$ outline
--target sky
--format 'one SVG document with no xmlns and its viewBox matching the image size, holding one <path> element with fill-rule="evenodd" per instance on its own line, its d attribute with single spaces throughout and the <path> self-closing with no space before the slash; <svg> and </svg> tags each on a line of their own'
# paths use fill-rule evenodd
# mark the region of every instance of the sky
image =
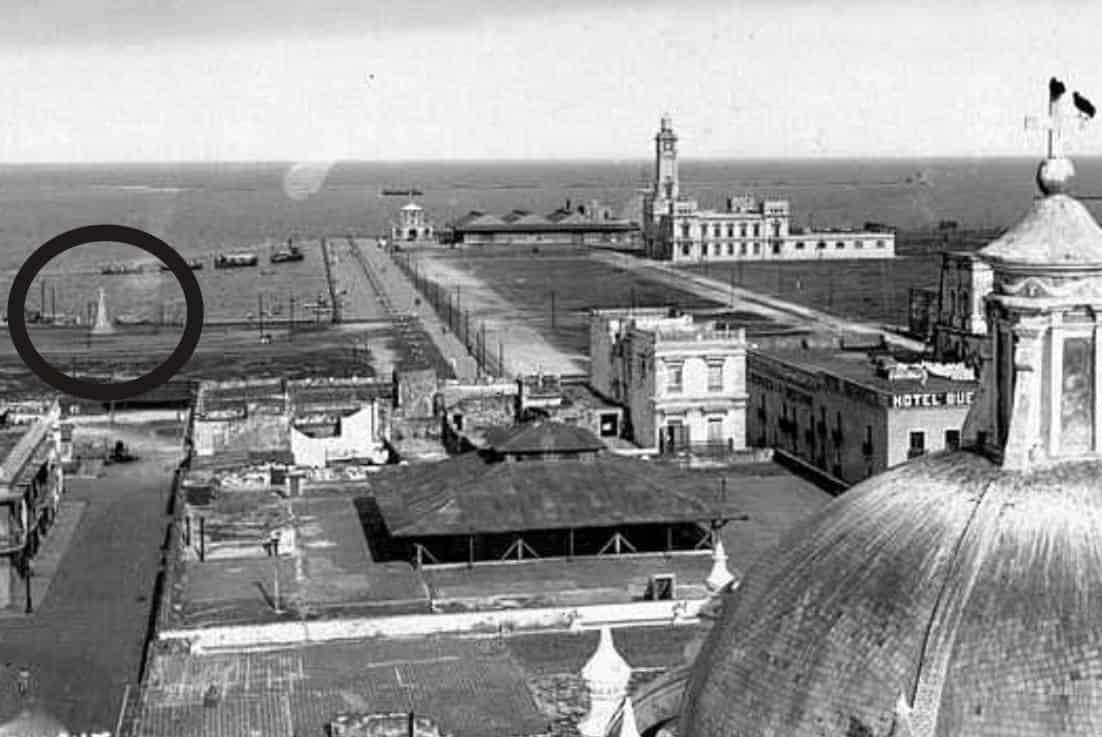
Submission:
<svg viewBox="0 0 1102 737">
<path fill-rule="evenodd" d="M 1096 30 L 1102 27 L 1102 2 L 937 2 L 896 4 L 794 0 L 682 0 L 678 2 L 527 0 L 0 0 L 0 162 L 98 162 L 260 160 L 295 161 L 449 159 L 646 159 L 662 112 L 672 114 L 684 157 L 1037 156 L 1042 136 L 1024 131 L 1024 116 L 1043 114 L 1051 74 L 1102 104 L 1102 65 L 1098 64 Z M 1102 121 L 1069 138 L 1071 152 L 1102 155 Z"/>
</svg>

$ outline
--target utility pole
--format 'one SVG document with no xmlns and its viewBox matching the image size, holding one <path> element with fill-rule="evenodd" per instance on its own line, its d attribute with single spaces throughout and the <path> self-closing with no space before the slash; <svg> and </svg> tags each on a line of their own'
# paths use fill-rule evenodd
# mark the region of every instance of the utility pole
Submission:
<svg viewBox="0 0 1102 737">
<path fill-rule="evenodd" d="M 550 294 L 551 312 L 551 326 L 552 330 L 556 330 L 556 294 L 554 290 L 551 290 Z"/>
<path fill-rule="evenodd" d="M 289 340 L 293 342 L 293 338 L 295 323 L 295 314 L 294 310 L 295 304 L 295 299 L 293 293 L 289 297 Z"/>
<path fill-rule="evenodd" d="M 259 292 L 257 296 L 258 304 L 258 325 L 259 337 L 263 340 L 263 295 Z"/>
</svg>

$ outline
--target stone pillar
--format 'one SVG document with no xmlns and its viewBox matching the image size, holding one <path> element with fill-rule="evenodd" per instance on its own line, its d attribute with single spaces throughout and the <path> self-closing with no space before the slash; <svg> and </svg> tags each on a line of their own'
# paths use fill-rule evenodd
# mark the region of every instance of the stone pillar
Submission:
<svg viewBox="0 0 1102 737">
<path fill-rule="evenodd" d="M 632 669 L 615 648 L 610 628 L 604 625 L 600 632 L 600 640 L 596 651 L 583 668 L 581 674 L 590 695 L 590 706 L 587 715 L 578 725 L 578 730 L 582 737 L 604 737 L 610 722 L 625 696 Z"/>
<path fill-rule="evenodd" d="M 0 556 L 0 610 L 6 609 L 12 606 L 12 598 L 13 580 L 15 576 L 15 569 L 10 556 Z M 0 536 L 7 534 L 7 529 L 0 530 Z"/>
</svg>

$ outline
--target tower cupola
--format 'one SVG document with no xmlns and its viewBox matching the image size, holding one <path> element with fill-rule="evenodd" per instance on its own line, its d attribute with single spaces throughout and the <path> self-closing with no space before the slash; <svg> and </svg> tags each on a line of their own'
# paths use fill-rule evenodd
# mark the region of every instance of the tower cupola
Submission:
<svg viewBox="0 0 1102 737">
<path fill-rule="evenodd" d="M 1047 152 L 1035 176 L 1041 193 L 1023 220 L 978 253 L 992 267 L 994 289 L 985 301 L 991 342 L 985 363 L 981 397 L 965 424 L 965 439 L 1007 468 L 1022 470 L 1070 459 L 1102 456 L 1102 229 L 1081 202 L 1068 194 L 1075 167 L 1060 148 L 1063 124 L 1063 85 L 1054 79 L 1050 85 Z"/>
</svg>

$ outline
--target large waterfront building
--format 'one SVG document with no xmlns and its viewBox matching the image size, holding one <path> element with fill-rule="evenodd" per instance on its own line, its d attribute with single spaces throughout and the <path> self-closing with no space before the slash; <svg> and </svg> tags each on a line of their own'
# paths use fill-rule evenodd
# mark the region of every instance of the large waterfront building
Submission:
<svg viewBox="0 0 1102 737">
<path fill-rule="evenodd" d="M 698 448 L 733 451 L 745 449 L 746 381 L 745 371 L 746 343 L 745 331 L 722 329 L 716 322 L 696 323 L 690 314 L 677 314 L 668 308 L 642 308 L 634 309 L 600 309 L 591 311 L 590 330 L 591 385 L 597 392 L 626 407 L 631 439 L 646 448 L 656 447 L 664 451 Z"/>
<path fill-rule="evenodd" d="M 616 216 L 608 206 L 596 201 L 575 205 L 568 199 L 564 206 L 545 216 L 520 208 L 502 216 L 476 211 L 472 211 L 451 224 L 444 238 L 454 245 L 476 246 L 497 245 L 565 245 L 632 249 L 637 246 L 639 237 L 639 224 Z"/>
<path fill-rule="evenodd" d="M 704 210 L 696 200 L 682 194 L 679 180 L 677 138 L 667 114 L 661 120 L 660 129 L 655 137 L 655 175 L 651 191 L 644 195 L 642 224 L 645 251 L 648 257 L 682 263 L 698 263 L 708 261 L 894 258 L 896 237 L 890 228 L 868 225 L 863 230 L 841 229 L 808 230 L 791 226 L 789 202 L 782 199 L 759 200 L 750 195 L 727 198 L 724 210 Z"/>
<path fill-rule="evenodd" d="M 60 456 L 61 436 L 60 405 L 54 400 L 43 415 L 24 423 L 0 428 L 0 611 L 10 608 L 22 609 L 25 602 L 19 584 L 26 584 L 31 574 L 31 563 L 38 550 L 41 539 L 53 524 L 64 488 L 64 476 Z"/>
<path fill-rule="evenodd" d="M 875 359 L 863 351 L 799 348 L 784 350 L 750 349 L 747 360 L 747 382 L 750 396 L 747 422 L 748 440 L 752 445 L 770 446 L 789 454 L 849 486 L 922 454 L 960 448 L 963 424 L 979 386 L 972 371 L 965 366 L 928 363 L 903 363 L 886 356 Z"/>
</svg>

